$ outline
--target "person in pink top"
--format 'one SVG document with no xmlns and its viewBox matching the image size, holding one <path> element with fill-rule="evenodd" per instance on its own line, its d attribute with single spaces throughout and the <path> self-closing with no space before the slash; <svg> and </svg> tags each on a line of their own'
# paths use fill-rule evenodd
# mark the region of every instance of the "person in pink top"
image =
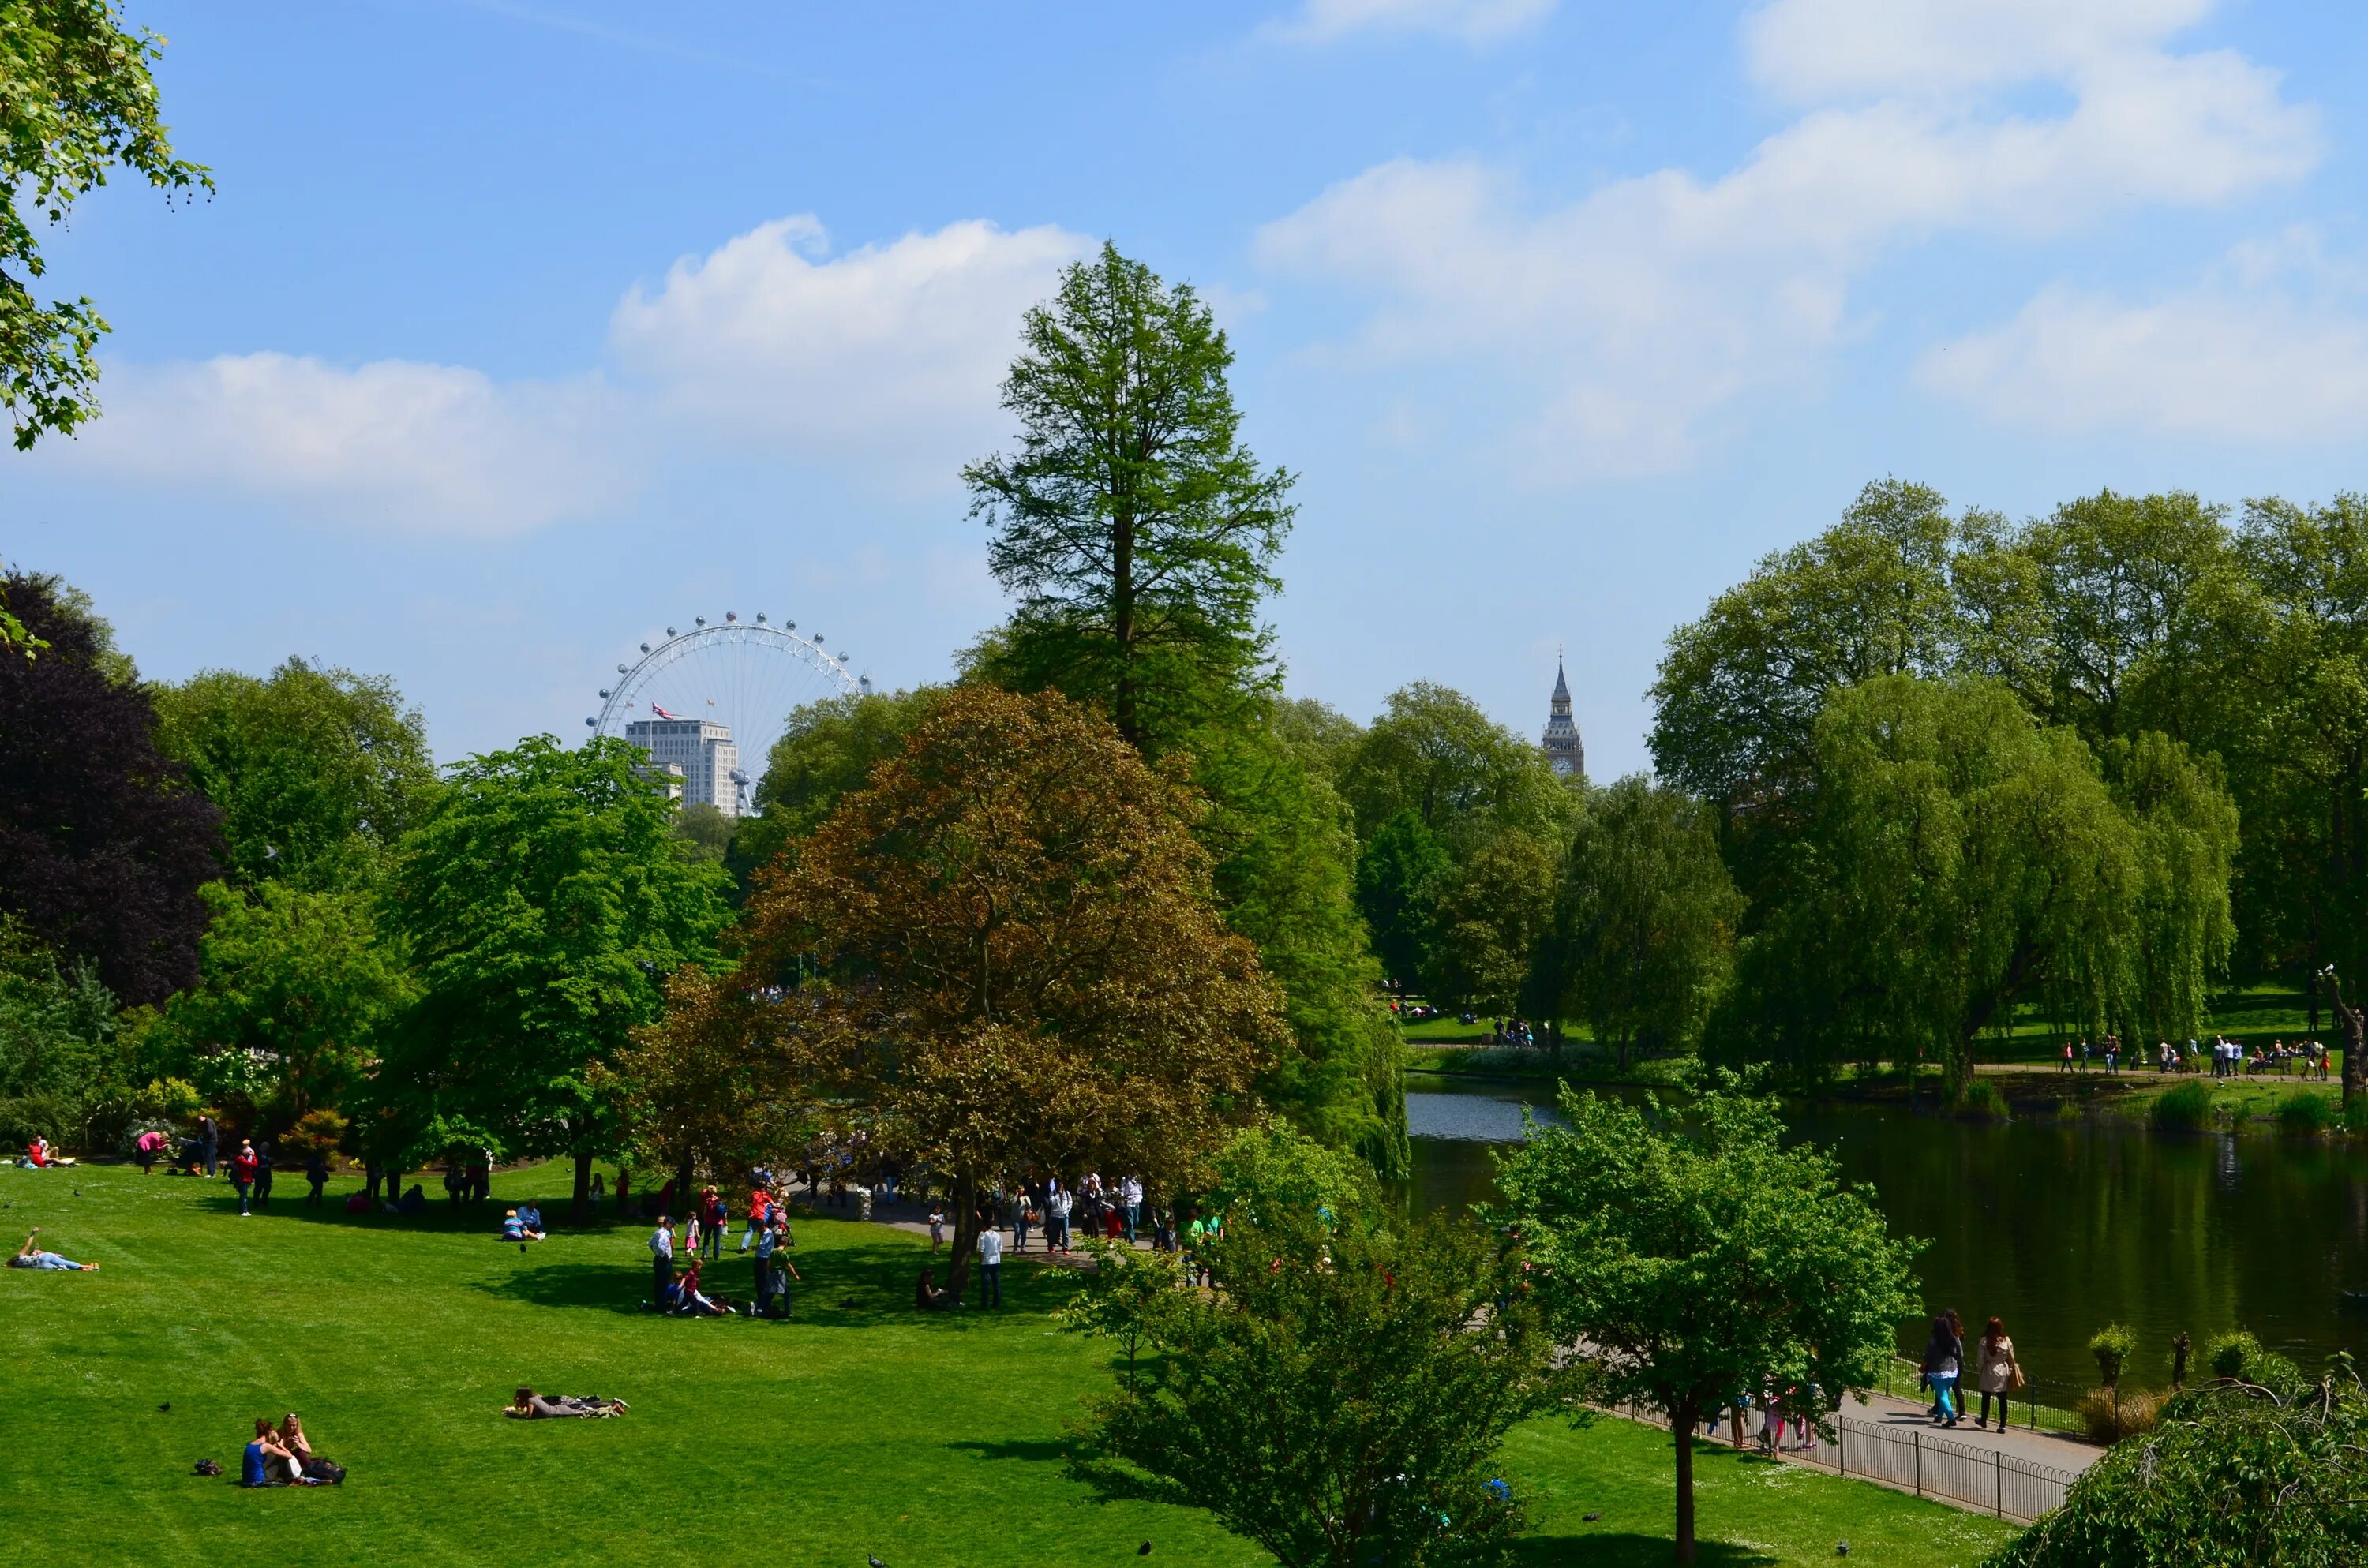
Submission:
<svg viewBox="0 0 2368 1568">
<path fill-rule="evenodd" d="M 169 1135 L 164 1131 L 153 1129 L 142 1133 L 136 1141 L 138 1161 L 144 1174 L 153 1176 L 154 1164 L 167 1145 Z"/>
</svg>

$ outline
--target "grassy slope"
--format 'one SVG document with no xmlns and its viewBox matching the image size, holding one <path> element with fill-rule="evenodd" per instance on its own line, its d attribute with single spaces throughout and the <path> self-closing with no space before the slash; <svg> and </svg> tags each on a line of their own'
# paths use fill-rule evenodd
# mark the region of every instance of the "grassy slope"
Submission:
<svg viewBox="0 0 2368 1568">
<path fill-rule="evenodd" d="M 105 1267 L 98 1275 L 0 1273 L 0 1422 L 12 1437 L 0 1478 L 0 1516 L 30 1522 L 47 1554 L 75 1561 L 547 1563 L 682 1548 L 687 1559 L 857 1565 L 871 1551 L 894 1566 L 1129 1562 L 1148 1539 L 1159 1562 L 1235 1565 L 1263 1560 L 1195 1511 L 1098 1499 L 1062 1474 L 1060 1428 L 1102 1380 L 1094 1350 L 1053 1329 L 1043 1312 L 1062 1281 L 1013 1268 L 1002 1317 L 921 1318 L 903 1308 L 926 1244 L 904 1234 L 819 1220 L 803 1224 L 798 1262 L 807 1279 L 792 1324 L 663 1320 L 628 1309 L 646 1292 L 640 1226 L 564 1234 L 525 1254 L 448 1220 L 359 1221 L 295 1206 L 283 1185 L 274 1213 L 239 1221 L 219 1186 L 97 1167 L 63 1173 L 0 1172 L 10 1245 L 34 1222 L 56 1249 Z M 1966 1563 L 2003 1533 L 1981 1520 L 1851 1483 L 1705 1453 L 1702 1514 L 1710 1562 L 1826 1562 L 1841 1538 L 1863 1562 Z M 1543 1423 L 1516 1435 L 1508 1471 L 1540 1495 L 1539 1528 L 1525 1561 L 1602 1564 L 1667 1561 L 1668 1437 L 1610 1421 L 1586 1434 Z M 188 1474 L 199 1456 L 232 1466 L 252 1417 L 292 1408 L 353 1477 L 342 1490 L 251 1494 Z M 513 1424 L 495 1415 L 517 1383 L 629 1398 L 633 1414 L 610 1422 Z M 497 1197 L 552 1189 L 555 1179 L 529 1171 L 497 1178 Z M 729 1255 L 721 1278 L 744 1291 L 746 1266 Z"/>
</svg>

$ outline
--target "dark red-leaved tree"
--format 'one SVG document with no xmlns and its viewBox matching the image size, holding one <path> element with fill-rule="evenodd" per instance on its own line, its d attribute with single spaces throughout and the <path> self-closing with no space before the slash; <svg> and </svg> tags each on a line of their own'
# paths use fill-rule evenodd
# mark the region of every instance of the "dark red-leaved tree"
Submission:
<svg viewBox="0 0 2368 1568">
<path fill-rule="evenodd" d="M 198 978 L 198 942 L 207 919 L 197 888 L 221 874 L 219 812 L 155 747 L 155 712 L 139 686 L 110 677 L 99 632 L 88 619 L 63 599 L 54 579 L 13 574 L 5 580 L 5 600 L 30 635 L 48 643 L 28 659 L 17 648 L 0 657 L 0 908 L 66 958 L 90 960 L 105 983 L 126 1003 L 157 1002 Z"/>
</svg>

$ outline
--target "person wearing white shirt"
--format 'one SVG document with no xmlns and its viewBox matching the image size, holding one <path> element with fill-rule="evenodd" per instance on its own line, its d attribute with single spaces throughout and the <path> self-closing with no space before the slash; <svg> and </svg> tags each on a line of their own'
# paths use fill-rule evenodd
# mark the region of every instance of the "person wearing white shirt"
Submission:
<svg viewBox="0 0 2368 1568">
<path fill-rule="evenodd" d="M 1136 1239 L 1144 1194 L 1143 1185 L 1139 1176 L 1130 1176 L 1123 1179 L 1121 1188 L 1125 1240 L 1132 1246 Z"/>
<path fill-rule="evenodd" d="M 662 1215 L 647 1244 L 653 1255 L 654 1286 L 653 1306 L 663 1312 L 667 1307 L 667 1294 L 673 1279 L 674 1238 L 669 1217 Z"/>
<path fill-rule="evenodd" d="M 999 1230 L 991 1224 L 980 1229 L 976 1242 L 981 1275 L 981 1308 L 999 1308 L 1001 1303 L 1000 1273 L 1003 1244 Z"/>
</svg>

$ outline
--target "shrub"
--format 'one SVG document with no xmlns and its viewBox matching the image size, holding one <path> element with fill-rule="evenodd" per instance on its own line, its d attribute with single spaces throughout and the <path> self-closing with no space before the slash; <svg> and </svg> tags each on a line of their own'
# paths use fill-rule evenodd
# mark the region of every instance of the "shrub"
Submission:
<svg viewBox="0 0 2368 1568">
<path fill-rule="evenodd" d="M 2254 1334 L 2241 1330 L 2214 1336 L 2206 1343 L 2203 1363 L 2217 1377 L 2233 1380 L 2247 1380 L 2247 1367 L 2257 1361 L 2265 1352 Z"/>
<path fill-rule="evenodd" d="M 132 1099 L 135 1111 L 142 1116 L 164 1121 L 184 1122 L 201 1114 L 205 1105 L 204 1097 L 195 1085 L 181 1078 L 168 1076 L 154 1079 L 134 1093 Z"/>
<path fill-rule="evenodd" d="M 2149 1113 L 2152 1123 L 2157 1130 L 2200 1131 L 2213 1125 L 2216 1110 L 2216 1096 L 2207 1083 L 2192 1081 L 2176 1085 L 2154 1100 Z"/>
<path fill-rule="evenodd" d="M 1967 1085 L 1960 1095 L 1957 1107 L 1959 1113 L 1975 1119 L 2000 1121 L 2011 1119 L 2008 1101 L 1995 1084 L 1975 1082 Z"/>
<path fill-rule="evenodd" d="M 2362 1096 L 2341 1109 L 2341 1121 L 2346 1131 L 2356 1135 L 2368 1133 L 2368 1096 Z"/>
<path fill-rule="evenodd" d="M 281 1158 L 308 1157 L 314 1152 L 332 1157 L 342 1144 L 349 1130 L 348 1119 L 334 1109 L 316 1108 L 306 1113 L 279 1142 L 279 1153 Z"/>
<path fill-rule="evenodd" d="M 2094 1441 L 2107 1446 L 2127 1437 L 2153 1431 L 2169 1395 L 2142 1392 L 2121 1394 L 2115 1388 L 2107 1387 L 2091 1391 L 2081 1398 L 2077 1411 L 2087 1435 Z"/>
<path fill-rule="evenodd" d="M 2125 1325 L 2114 1324 L 2100 1329 L 2089 1340 L 2088 1348 L 2099 1366 L 2101 1382 L 2108 1388 L 2116 1387 L 2123 1367 L 2137 1345 L 2135 1332 Z"/>
<path fill-rule="evenodd" d="M 2270 1399 L 2226 1385 L 2188 1392 L 2165 1405 L 2148 1441 L 2115 1446 L 2074 1483 L 2065 1504 L 1991 1556 L 1987 1568 L 2082 1568 L 2136 1563 L 2321 1565 L 2368 1561 L 2368 1513 L 2358 1503 L 2368 1492 L 2368 1397 L 2348 1370 L 2340 1370 L 2301 1400 Z"/>
<path fill-rule="evenodd" d="M 2305 1380 L 2299 1367 L 2290 1359 L 2264 1348 L 2253 1334 L 2240 1330 L 2214 1336 L 2206 1344 L 2203 1364 L 2217 1378 L 2254 1384 L 2283 1394 L 2304 1386 Z"/>
<path fill-rule="evenodd" d="M 2282 1131 L 2289 1135 L 2306 1136 L 2325 1133 L 2336 1126 L 2341 1115 L 2339 1102 L 2334 1096 L 2315 1092 L 2305 1092 L 2287 1096 L 2278 1108 L 2277 1119 Z"/>
</svg>

